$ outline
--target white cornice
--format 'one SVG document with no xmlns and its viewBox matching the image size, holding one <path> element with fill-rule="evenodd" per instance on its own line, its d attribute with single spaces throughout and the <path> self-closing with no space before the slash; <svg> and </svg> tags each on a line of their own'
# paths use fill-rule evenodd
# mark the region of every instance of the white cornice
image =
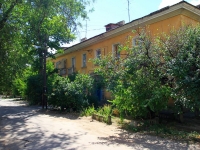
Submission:
<svg viewBox="0 0 200 150">
<path fill-rule="evenodd" d="M 68 49 L 64 51 L 64 54 L 57 54 L 55 55 L 56 57 L 65 55 L 66 54 L 71 53 L 71 52 L 85 48 L 91 45 L 113 37 L 124 33 L 137 28 L 140 27 L 157 22 L 177 15 L 182 14 L 195 19 L 195 20 L 200 21 L 200 10 L 194 6 L 191 5 L 185 2 L 181 2 L 181 3 L 174 5 L 162 11 L 161 9 L 159 13 L 159 11 L 148 15 L 144 17 L 138 19 L 126 24 L 123 26 L 115 29 L 108 32 L 106 32 L 91 38 L 84 42 L 80 43 L 68 48 Z"/>
</svg>

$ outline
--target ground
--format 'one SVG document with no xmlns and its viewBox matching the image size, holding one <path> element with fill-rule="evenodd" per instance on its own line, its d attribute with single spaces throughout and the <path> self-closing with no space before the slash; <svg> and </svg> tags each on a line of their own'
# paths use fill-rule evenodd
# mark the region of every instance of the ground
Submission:
<svg viewBox="0 0 200 150">
<path fill-rule="evenodd" d="M 171 140 L 164 139 L 154 136 L 142 135 L 138 133 L 129 133 L 123 130 L 118 128 L 117 125 L 107 125 L 103 123 L 92 120 L 91 117 L 79 117 L 73 114 L 64 114 L 48 113 L 48 111 L 42 111 L 40 107 L 26 106 L 24 102 L 7 99 L 6 100 L 0 99 L 0 150 L 50 150 L 54 149 L 58 150 L 62 149 L 67 150 L 82 150 L 95 149 L 109 150 L 113 149 L 118 150 L 126 149 L 139 150 L 166 150 L 177 149 L 181 150 L 196 149 L 200 149 L 200 145 L 196 144 L 189 144 Z"/>
</svg>

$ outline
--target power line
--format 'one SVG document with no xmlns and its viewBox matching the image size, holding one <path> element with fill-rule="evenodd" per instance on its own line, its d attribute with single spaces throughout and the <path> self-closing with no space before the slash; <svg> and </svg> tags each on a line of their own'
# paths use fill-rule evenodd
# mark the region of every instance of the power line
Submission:
<svg viewBox="0 0 200 150">
<path fill-rule="evenodd" d="M 86 30 L 88 31 L 101 30 L 106 28 L 100 28 L 98 29 Z M 81 32 L 87 32 L 85 31 L 78 31 Z"/>
</svg>

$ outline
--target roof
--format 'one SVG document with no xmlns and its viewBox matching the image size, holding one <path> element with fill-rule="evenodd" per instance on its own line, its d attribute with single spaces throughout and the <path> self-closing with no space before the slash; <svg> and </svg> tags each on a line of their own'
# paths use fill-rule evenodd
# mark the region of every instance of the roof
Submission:
<svg viewBox="0 0 200 150">
<path fill-rule="evenodd" d="M 130 22 L 116 28 L 100 34 L 83 41 L 70 47 L 66 48 L 64 54 L 69 53 L 73 51 L 78 50 L 82 45 L 82 47 L 86 47 L 86 45 L 93 44 L 95 41 L 95 39 L 99 40 L 105 38 L 106 36 L 110 36 L 114 34 L 118 31 L 119 32 L 123 32 L 121 31 L 125 30 L 135 25 L 133 24 L 137 22 L 142 22 L 145 18 L 149 18 L 150 17 L 154 18 L 159 17 L 159 14 L 163 13 L 173 8 L 172 11 L 176 11 L 175 10 L 175 7 L 177 7 L 176 9 L 180 9 L 182 8 L 186 9 L 190 10 L 189 9 L 194 11 L 196 7 L 197 10 L 198 8 L 198 12 L 196 12 L 196 15 L 200 16 L 200 5 L 195 6 L 185 1 L 182 1 L 178 3 L 171 6 L 168 6 L 153 12 L 147 15 L 137 19 L 133 20 Z M 114 23 L 112 23 L 105 25 L 107 26 Z M 178 7 L 179 5 L 181 7 Z M 148 19 L 150 20 L 152 18 Z M 200 22 L 200 17 L 199 20 Z M 62 53 L 61 55 L 63 55 Z M 192 8 L 189 8 L 190 7 Z"/>
</svg>

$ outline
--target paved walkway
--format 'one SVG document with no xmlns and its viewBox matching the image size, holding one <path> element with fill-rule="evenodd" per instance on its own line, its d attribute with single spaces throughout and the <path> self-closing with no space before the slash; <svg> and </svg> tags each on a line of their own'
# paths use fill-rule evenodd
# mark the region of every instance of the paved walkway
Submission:
<svg viewBox="0 0 200 150">
<path fill-rule="evenodd" d="M 71 115 L 59 115 L 44 113 L 41 112 L 39 107 L 31 107 L 25 106 L 23 102 L 10 100 L 4 100 L 0 99 L 0 150 L 90 150 L 99 150 L 97 149 L 106 150 L 127 150 L 131 149 L 136 150 L 167 150 L 178 149 L 176 150 L 200 149 L 199 145 L 189 145 L 185 143 L 182 143 L 151 136 L 142 136 L 138 134 L 131 134 L 119 129 L 115 126 L 111 125 L 111 126 L 96 121 L 92 121 L 91 119 L 87 117 L 79 118 L 75 116 Z"/>
</svg>

